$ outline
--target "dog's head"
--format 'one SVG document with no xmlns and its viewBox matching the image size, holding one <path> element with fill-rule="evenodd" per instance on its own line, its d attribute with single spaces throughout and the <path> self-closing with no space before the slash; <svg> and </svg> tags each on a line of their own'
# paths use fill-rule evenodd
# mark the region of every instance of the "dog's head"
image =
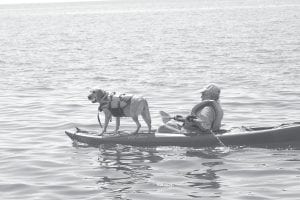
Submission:
<svg viewBox="0 0 300 200">
<path fill-rule="evenodd" d="M 107 95 L 107 92 L 103 91 L 105 90 L 97 89 L 93 89 L 95 90 L 91 90 L 89 95 L 88 96 L 88 100 L 89 100 L 93 103 L 99 102 L 100 104 L 101 99 Z"/>
</svg>

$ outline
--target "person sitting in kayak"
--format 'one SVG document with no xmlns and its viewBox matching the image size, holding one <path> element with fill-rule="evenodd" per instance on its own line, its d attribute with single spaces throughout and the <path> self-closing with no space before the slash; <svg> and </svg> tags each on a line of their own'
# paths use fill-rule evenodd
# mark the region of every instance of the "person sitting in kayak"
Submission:
<svg viewBox="0 0 300 200">
<path fill-rule="evenodd" d="M 201 91 L 202 95 L 201 96 L 202 102 L 194 106 L 191 111 L 191 114 L 186 117 L 185 118 L 179 115 L 175 116 L 174 118 L 170 117 L 167 113 L 161 112 L 162 117 L 165 124 L 158 128 L 158 132 L 179 132 L 183 129 L 184 132 L 203 133 L 207 133 L 211 131 L 216 132 L 220 130 L 222 118 L 223 118 L 223 111 L 219 101 L 221 89 L 215 84 L 210 84 Z M 183 124 L 177 122 L 183 122 Z"/>
</svg>

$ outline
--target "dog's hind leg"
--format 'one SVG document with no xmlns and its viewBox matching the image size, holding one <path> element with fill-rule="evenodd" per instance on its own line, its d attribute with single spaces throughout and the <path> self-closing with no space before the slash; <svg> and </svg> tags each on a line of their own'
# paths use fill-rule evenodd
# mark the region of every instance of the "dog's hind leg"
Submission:
<svg viewBox="0 0 300 200">
<path fill-rule="evenodd" d="M 133 121 L 136 123 L 137 127 L 137 129 L 132 133 L 134 134 L 138 134 L 139 130 L 141 126 L 141 125 L 138 119 L 138 116 L 134 116 L 133 118 L 132 116 Z"/>
<path fill-rule="evenodd" d="M 148 105 L 147 101 L 145 101 L 145 105 L 141 114 L 148 127 L 148 133 L 151 133 L 151 118 Z"/>
<path fill-rule="evenodd" d="M 147 114 L 147 112 L 143 112 L 142 115 L 142 116 L 148 127 L 148 133 L 151 133 L 151 119 L 150 114 Z"/>
</svg>

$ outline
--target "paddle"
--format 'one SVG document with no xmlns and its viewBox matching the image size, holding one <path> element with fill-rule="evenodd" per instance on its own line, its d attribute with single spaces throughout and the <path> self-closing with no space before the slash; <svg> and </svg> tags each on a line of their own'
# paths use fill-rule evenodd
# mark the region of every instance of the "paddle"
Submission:
<svg viewBox="0 0 300 200">
<path fill-rule="evenodd" d="M 163 122 L 163 123 L 167 123 L 168 121 L 173 120 L 171 119 L 178 121 L 183 122 L 185 121 L 185 117 L 184 119 L 181 115 L 177 115 L 173 117 L 169 114 L 163 111 L 158 112 L 160 113 L 161 118 Z"/>
<path fill-rule="evenodd" d="M 175 117 L 173 117 L 169 114 L 163 111 L 161 111 L 159 112 L 161 117 L 164 124 L 173 119 L 177 121 L 184 122 L 187 120 L 182 116 L 180 115 L 176 115 Z M 223 147 L 227 147 L 226 146 L 213 131 L 210 130 L 209 132 L 214 136 Z M 192 116 L 190 120 L 193 120 L 193 118 Z"/>
</svg>

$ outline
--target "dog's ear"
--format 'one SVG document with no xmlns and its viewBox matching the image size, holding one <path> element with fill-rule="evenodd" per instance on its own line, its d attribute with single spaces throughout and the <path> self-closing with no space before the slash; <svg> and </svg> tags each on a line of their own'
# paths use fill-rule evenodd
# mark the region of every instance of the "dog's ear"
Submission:
<svg viewBox="0 0 300 200">
<path fill-rule="evenodd" d="M 96 96 L 96 98 L 98 102 L 104 97 L 105 93 L 105 91 L 101 89 L 96 89 L 98 90 L 94 90 L 94 92 Z"/>
<path fill-rule="evenodd" d="M 95 94 L 97 90 L 98 89 L 92 88 L 89 89 L 90 94 Z"/>
</svg>

